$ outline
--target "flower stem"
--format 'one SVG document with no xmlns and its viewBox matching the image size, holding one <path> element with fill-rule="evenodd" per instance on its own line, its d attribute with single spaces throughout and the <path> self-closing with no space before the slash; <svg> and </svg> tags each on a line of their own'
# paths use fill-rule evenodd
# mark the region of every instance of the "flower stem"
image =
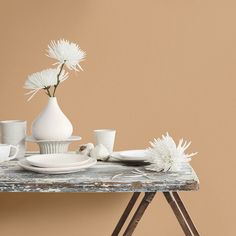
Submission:
<svg viewBox="0 0 236 236">
<path fill-rule="evenodd" d="M 45 93 L 50 97 L 51 97 L 50 88 L 51 87 L 46 87 L 44 88 L 47 92 Z"/>
<path fill-rule="evenodd" d="M 57 76 L 57 83 L 58 84 L 54 85 L 53 97 L 55 97 L 55 93 L 57 88 L 60 83 L 60 76 L 62 72 L 64 66 L 66 62 L 65 60 L 64 62 L 61 66 L 60 70 Z"/>
</svg>

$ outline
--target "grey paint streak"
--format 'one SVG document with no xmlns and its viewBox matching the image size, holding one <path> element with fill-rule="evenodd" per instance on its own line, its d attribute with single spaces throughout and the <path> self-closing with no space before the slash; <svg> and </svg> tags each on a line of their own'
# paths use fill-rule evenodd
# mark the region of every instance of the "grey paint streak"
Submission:
<svg viewBox="0 0 236 236">
<path fill-rule="evenodd" d="M 192 167 L 188 164 L 184 164 L 179 172 L 155 173 L 157 172 L 146 171 L 144 166 L 128 166 L 115 162 L 99 162 L 94 166 L 86 170 L 82 170 L 76 173 L 59 175 L 52 175 L 40 174 L 24 170 L 18 166 L 16 161 L 11 161 L 0 164 L 0 192 L 153 192 L 158 191 L 162 192 L 167 191 L 182 191 L 197 190 L 199 187 L 199 181 Z M 148 173 L 149 179 L 143 176 L 137 177 L 127 177 L 124 175 L 132 175 L 132 172 L 135 168 Z M 120 173 L 124 174 L 112 180 L 113 176 Z"/>
</svg>

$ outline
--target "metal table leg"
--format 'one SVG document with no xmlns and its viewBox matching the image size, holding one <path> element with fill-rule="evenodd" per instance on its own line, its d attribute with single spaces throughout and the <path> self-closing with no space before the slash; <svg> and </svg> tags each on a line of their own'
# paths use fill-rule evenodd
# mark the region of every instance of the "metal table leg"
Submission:
<svg viewBox="0 0 236 236">
<path fill-rule="evenodd" d="M 186 236 L 199 236 L 199 234 L 184 206 L 184 205 L 179 196 L 177 192 L 164 192 L 164 195 L 167 201 L 170 205 L 184 232 Z"/>
<path fill-rule="evenodd" d="M 140 204 L 135 213 L 128 226 L 123 235 L 124 236 L 131 236 L 133 233 L 135 229 L 143 215 L 146 209 L 151 202 L 154 197 L 156 193 L 157 192 L 146 192 Z"/>
<path fill-rule="evenodd" d="M 136 202 L 140 194 L 140 192 L 135 192 L 132 196 L 132 197 L 129 202 L 119 221 L 114 230 L 112 234 L 112 236 L 118 236 L 119 233 L 128 217 Z"/>
</svg>

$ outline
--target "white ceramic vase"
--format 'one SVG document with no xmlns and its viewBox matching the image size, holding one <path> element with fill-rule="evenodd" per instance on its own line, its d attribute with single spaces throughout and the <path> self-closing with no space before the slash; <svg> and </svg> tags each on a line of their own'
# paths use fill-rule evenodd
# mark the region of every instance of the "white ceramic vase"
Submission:
<svg viewBox="0 0 236 236">
<path fill-rule="evenodd" d="M 73 129 L 71 122 L 69 120 L 64 114 L 61 110 L 57 102 L 57 98 L 55 97 L 50 97 L 47 105 L 45 108 L 32 124 L 32 134 L 35 139 L 42 140 L 66 140 L 72 135 Z"/>
</svg>

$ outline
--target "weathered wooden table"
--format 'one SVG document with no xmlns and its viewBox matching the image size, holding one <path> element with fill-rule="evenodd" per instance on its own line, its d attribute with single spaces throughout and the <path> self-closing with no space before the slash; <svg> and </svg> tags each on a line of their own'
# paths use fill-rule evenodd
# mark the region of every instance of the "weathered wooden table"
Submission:
<svg viewBox="0 0 236 236">
<path fill-rule="evenodd" d="M 94 166 L 86 170 L 71 174 L 57 175 L 51 175 L 39 174 L 23 170 L 18 166 L 16 161 L 11 161 L 0 164 L 0 192 L 133 192 L 132 197 L 111 236 L 117 236 L 120 232 L 129 215 L 141 193 L 144 193 L 143 198 L 126 229 L 123 235 L 128 236 L 132 235 L 138 223 L 157 192 L 162 192 L 170 205 L 186 236 L 199 235 L 199 234 L 181 200 L 177 191 L 190 191 L 199 189 L 199 181 L 193 169 L 189 164 L 185 164 L 181 167 L 181 171 L 174 173 L 159 173 L 146 170 L 144 166 L 129 166 L 115 162 L 99 162 Z M 146 173 L 143 175 L 137 173 L 139 172 Z"/>
</svg>

